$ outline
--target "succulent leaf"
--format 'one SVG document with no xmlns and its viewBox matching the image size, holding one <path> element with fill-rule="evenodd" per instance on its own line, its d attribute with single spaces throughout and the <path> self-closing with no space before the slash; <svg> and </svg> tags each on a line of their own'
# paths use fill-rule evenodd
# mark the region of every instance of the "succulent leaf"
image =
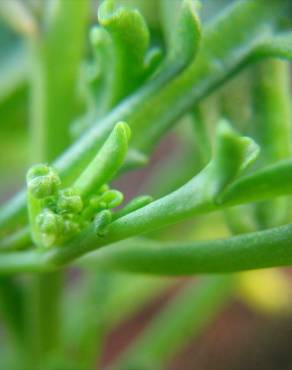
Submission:
<svg viewBox="0 0 292 370">
<path fill-rule="evenodd" d="M 123 122 L 119 122 L 115 127 L 110 135 L 96 156 L 74 183 L 74 187 L 78 190 L 82 197 L 87 198 L 104 184 L 111 180 L 123 163 L 125 159 L 128 148 L 128 143 L 131 133 L 129 126 Z"/>
</svg>

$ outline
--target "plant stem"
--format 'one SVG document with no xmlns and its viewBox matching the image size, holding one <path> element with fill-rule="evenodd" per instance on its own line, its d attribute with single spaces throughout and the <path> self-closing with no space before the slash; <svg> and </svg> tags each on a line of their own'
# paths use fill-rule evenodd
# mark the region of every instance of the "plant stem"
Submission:
<svg viewBox="0 0 292 370">
<path fill-rule="evenodd" d="M 287 266 L 292 264 L 292 225 L 286 225 L 263 231 L 245 234 L 227 239 L 185 243 L 162 243 L 134 241 L 123 244 L 119 243 L 97 251 L 95 255 L 89 255 L 86 265 L 91 261 L 92 265 L 101 270 L 164 275 L 191 275 L 203 273 L 222 273 L 281 266 Z M 0 274 L 13 274 L 23 272 L 37 272 L 54 271 L 70 261 L 68 253 L 64 253 L 64 249 L 71 249 L 71 257 L 76 258 L 76 248 L 80 256 L 84 250 L 89 251 L 98 247 L 98 238 L 95 238 L 95 243 L 82 245 L 82 241 L 75 242 L 73 251 L 70 246 L 52 251 L 44 252 L 35 251 L 3 253 L 0 260 Z"/>
<path fill-rule="evenodd" d="M 69 126 L 76 113 L 76 80 L 83 52 L 86 27 L 87 10 L 88 2 L 64 1 L 59 0 L 51 3 L 54 7 L 51 12 L 46 12 L 46 30 L 33 39 L 31 44 L 32 64 L 31 95 L 31 132 L 32 162 L 52 162 L 69 144 Z M 42 367 L 46 358 L 59 347 L 60 307 L 60 297 L 62 290 L 62 272 L 40 274 L 32 281 L 35 300 L 28 304 L 35 304 L 31 311 L 32 326 L 36 330 L 35 334 L 40 342 L 36 350 L 39 362 L 38 366 Z"/>
<path fill-rule="evenodd" d="M 261 149 L 261 154 L 259 158 L 259 165 L 271 164 L 290 156 L 291 119 L 291 114 L 290 103 L 291 99 L 290 88 L 290 65 L 286 62 L 275 60 L 268 60 L 255 67 L 254 73 L 256 77 L 254 84 L 254 101 L 255 119 L 254 126 L 255 138 Z M 278 225 L 286 220 L 288 208 L 288 204 L 286 200 L 282 199 L 277 199 L 267 202 L 263 202 L 255 205 L 256 220 L 261 228 L 265 228 Z"/>
<path fill-rule="evenodd" d="M 0 273 L 13 273 L 17 271 L 48 271 L 63 265 L 89 252 L 111 243 L 143 233 L 149 232 L 194 215 L 220 210 L 231 205 L 237 205 L 259 200 L 266 200 L 277 196 L 291 194 L 290 180 L 291 174 L 291 161 L 283 161 L 285 162 L 274 165 L 238 180 L 225 191 L 219 200 L 213 199 L 211 194 L 207 194 L 205 183 L 206 169 L 180 189 L 131 213 L 120 218 L 109 225 L 109 236 L 97 237 L 93 225 L 86 229 L 79 235 L 62 247 L 57 247 L 47 252 L 35 251 L 2 253 L 0 261 Z"/>
<path fill-rule="evenodd" d="M 37 162 L 51 162 L 70 144 L 69 126 L 76 114 L 77 98 L 77 91 L 76 84 L 84 49 L 88 1 L 57 1 L 51 2 L 55 8 L 47 14 L 46 25 L 47 30 L 38 35 L 31 41 L 32 65 L 31 96 L 31 129 L 32 161 Z"/>
<path fill-rule="evenodd" d="M 184 243 L 161 243 L 136 241 L 123 243 L 119 243 L 97 251 L 95 255 L 90 255 L 91 262 L 94 267 L 102 270 L 163 275 L 170 275 L 174 276 L 199 274 L 206 273 L 224 273 L 280 266 L 289 266 L 292 262 L 292 225 L 285 225 L 279 227 L 257 232 L 240 235 L 226 239 Z M 86 259 L 87 263 L 90 264 L 90 260 Z"/>
</svg>

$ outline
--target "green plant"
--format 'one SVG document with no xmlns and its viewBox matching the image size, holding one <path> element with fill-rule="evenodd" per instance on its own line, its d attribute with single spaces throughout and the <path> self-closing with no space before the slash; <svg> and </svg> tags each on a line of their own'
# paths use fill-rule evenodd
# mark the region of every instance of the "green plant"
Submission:
<svg viewBox="0 0 292 370">
<path fill-rule="evenodd" d="M 88 369 L 95 367 L 97 346 L 101 346 L 103 334 L 111 325 L 114 309 L 109 305 L 116 291 L 122 290 L 122 284 L 111 284 L 116 272 L 139 273 L 173 276 L 238 272 L 243 270 L 290 265 L 292 261 L 289 197 L 291 193 L 292 162 L 290 158 L 290 93 L 288 64 L 278 59 L 292 59 L 292 35 L 286 14 L 292 9 L 289 1 L 267 0 L 234 1 L 207 23 L 199 21 L 200 3 L 190 0 L 172 2 L 160 0 L 163 21 L 153 26 L 153 41 L 142 13 L 137 8 L 106 0 L 98 8 L 98 25 L 89 28 L 89 0 L 49 0 L 46 8 L 41 2 L 4 0 L 0 7 L 3 19 L 25 38 L 25 47 L 16 46 L 23 55 L 29 55 L 31 63 L 30 79 L 26 82 L 13 63 L 0 76 L 6 81 L 0 91 L 0 103 L 14 100 L 19 88 L 29 88 L 31 167 L 28 171 L 26 188 L 0 208 L 0 302 L 10 339 L 1 358 L 3 368 Z M 159 369 L 187 341 L 192 333 L 197 332 L 217 313 L 231 293 L 236 280 L 232 274 L 202 278 L 199 287 L 192 282 L 157 318 L 113 368 L 118 369 Z M 140 195 L 118 208 L 124 201 L 122 193 L 109 187 L 109 183 L 123 173 L 146 165 L 155 146 L 176 123 L 184 133 L 183 116 L 194 137 L 182 140 L 191 148 L 185 152 L 183 165 L 164 173 L 157 177 L 152 196 Z M 232 236 L 222 239 L 201 242 L 164 240 L 162 233 L 148 234 L 190 218 L 220 210 Z M 75 302 L 67 314 L 76 322 L 71 338 L 61 318 L 61 306 L 66 268 L 72 265 L 85 272 L 85 285 L 79 295 L 84 302 Z M 241 106 L 233 107 L 233 88 L 242 93 L 240 104 L 253 107 L 246 119 Z M 141 280 L 133 295 L 158 283 Z M 88 317 L 78 318 L 78 310 Z M 86 49 L 89 32 L 90 50 Z M 247 87 L 240 78 L 244 73 Z M 73 347 L 73 360 L 68 354 Z M 235 87 L 226 82 L 233 79 Z M 210 94 L 217 98 L 213 103 Z M 168 192 L 168 186 L 176 189 Z"/>
</svg>

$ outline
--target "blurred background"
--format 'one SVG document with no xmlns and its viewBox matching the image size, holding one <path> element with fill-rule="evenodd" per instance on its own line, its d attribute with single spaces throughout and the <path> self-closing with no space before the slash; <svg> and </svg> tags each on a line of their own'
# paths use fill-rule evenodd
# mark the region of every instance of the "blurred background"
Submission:
<svg viewBox="0 0 292 370">
<path fill-rule="evenodd" d="M 199 325 L 194 318 L 185 329 L 187 341 L 178 346 L 168 360 L 167 370 L 264 370 L 292 370 L 292 285 L 290 269 L 274 269 L 265 271 L 247 272 L 223 278 L 223 285 L 211 288 L 219 292 L 216 299 L 206 297 L 207 304 L 198 311 L 194 308 L 194 316 L 200 318 Z M 0 0 L 0 169 L 1 173 L 0 198 L 2 203 L 23 186 L 26 171 L 31 162 L 30 83 L 33 72 L 31 49 L 25 34 L 28 23 L 18 24 L 16 13 L 22 11 L 14 0 Z M 210 277 L 178 278 L 163 278 L 121 274 L 112 274 L 112 276 L 99 276 L 100 280 L 111 287 L 108 299 L 106 322 L 110 321 L 101 353 L 102 368 L 109 366 L 139 338 L 144 329 L 178 297 L 188 291 L 207 283 Z M 194 122 L 197 118 L 197 111 L 184 116 L 157 146 L 147 166 L 123 175 L 113 185 L 125 194 L 127 200 L 139 194 L 151 194 L 156 198 L 168 193 L 184 183 L 199 171 L 206 159 L 194 133 Z M 254 116 L 252 97 L 254 69 L 249 68 L 227 83 L 221 89 L 204 100 L 200 108 L 210 139 L 223 110 L 242 133 L 251 134 L 250 123 Z M 74 338 L 78 325 L 83 316 L 94 317 L 100 298 L 92 293 L 93 289 L 101 290 L 94 282 L 97 276 L 85 276 L 81 270 L 73 269 L 68 272 L 67 290 L 64 298 L 64 333 L 74 352 Z M 215 213 L 192 219 L 151 234 L 152 238 L 163 240 L 201 240 L 230 236 L 230 230 L 226 222 L 227 214 Z M 83 129 L 88 112 L 83 74 L 93 62 L 92 50 L 88 36 L 89 29 L 97 23 L 98 1 L 92 0 L 87 16 L 81 67 L 75 81 L 78 96 L 70 128 L 70 141 L 74 142 Z M 146 19 L 149 26 L 153 45 L 165 45 L 165 17 L 174 15 L 180 0 L 117 0 L 119 4 L 129 4 L 138 7 Z M 204 26 L 233 1 L 226 0 L 204 0 L 200 12 Z M 23 0 L 39 20 L 46 11 L 49 0 Z M 241 207 L 240 212 L 247 215 L 248 221 L 256 219 L 251 207 Z M 81 298 L 87 302 L 84 308 L 80 308 L 78 303 Z M 0 342 L 5 343 L 5 331 L 1 332 Z M 62 0 L 82 2 L 86 0 Z M 69 310 L 73 315 L 65 314 Z"/>
</svg>

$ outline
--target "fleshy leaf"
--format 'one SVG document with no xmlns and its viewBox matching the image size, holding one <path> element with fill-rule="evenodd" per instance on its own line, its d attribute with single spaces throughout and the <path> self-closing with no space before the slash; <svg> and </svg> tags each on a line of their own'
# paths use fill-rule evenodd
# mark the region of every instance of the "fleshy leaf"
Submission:
<svg viewBox="0 0 292 370">
<path fill-rule="evenodd" d="M 259 153 L 259 147 L 251 138 L 240 136 L 230 125 L 226 120 L 221 120 L 218 125 L 216 146 L 215 150 L 214 159 L 209 163 L 212 185 L 214 194 L 218 194 L 225 188 L 244 170 L 255 161 Z"/>
<path fill-rule="evenodd" d="M 250 57 L 251 61 L 259 59 L 268 58 L 278 58 L 290 60 L 292 59 L 292 32 L 285 32 L 278 34 L 265 39 L 256 46 Z"/>
<path fill-rule="evenodd" d="M 92 68 L 97 68 L 96 76 L 89 81 L 89 104 L 91 109 L 95 109 L 97 112 L 97 116 L 101 116 L 111 108 L 114 104 L 112 91 L 115 89 L 116 80 L 115 79 L 114 66 L 116 61 L 115 57 L 114 44 L 111 36 L 105 28 L 97 26 L 93 28 L 90 33 L 90 40 L 93 48 L 94 60 L 92 63 Z"/>
<path fill-rule="evenodd" d="M 192 0 L 184 0 L 182 3 L 179 16 L 171 36 L 166 57 L 156 74 L 165 81 L 178 73 L 192 62 L 199 48 L 201 37 L 201 25 L 197 14 L 196 3 Z"/>
<path fill-rule="evenodd" d="M 110 135 L 102 147 L 98 152 L 96 156 L 75 182 L 74 186 L 84 198 L 88 197 L 92 193 L 100 188 L 104 184 L 111 180 L 123 163 L 125 159 L 128 148 L 128 142 L 131 134 L 129 126 L 125 122 L 120 122 L 115 127 Z"/>
<path fill-rule="evenodd" d="M 284 160 L 262 169 L 252 174 L 243 177 L 234 182 L 222 195 L 221 202 L 227 205 L 246 202 L 248 200 L 251 202 L 264 200 L 285 195 L 290 195 L 292 192 L 291 184 L 292 178 L 292 164 L 291 160 Z"/>
<path fill-rule="evenodd" d="M 218 124 L 216 145 L 214 156 L 206 167 L 197 175 L 184 185 L 173 192 L 163 197 L 118 219 L 110 225 L 109 238 L 110 242 L 116 240 L 117 234 L 120 239 L 161 228 L 179 221 L 187 217 L 217 209 L 222 192 L 229 188 L 239 174 L 252 164 L 259 152 L 257 144 L 250 138 L 241 136 L 235 131 L 231 127 L 227 121 L 223 120 Z"/>
<path fill-rule="evenodd" d="M 180 63 L 182 69 L 194 59 L 193 58 L 198 50 L 201 37 L 201 28 L 199 19 L 197 13 L 197 9 L 194 0 L 184 0 L 181 9 L 180 16 L 170 43 L 170 50 L 167 58 L 169 61 L 169 63 Z"/>
<path fill-rule="evenodd" d="M 145 20 L 139 11 L 130 7 L 122 6 L 116 6 L 114 1 L 110 0 L 106 0 L 100 5 L 98 12 L 98 17 L 100 24 L 109 34 L 112 40 L 114 51 L 114 74 L 115 86 L 112 86 L 113 89 L 112 104 L 113 105 L 136 88 L 144 74 L 145 58 L 149 45 L 149 32 Z"/>
<path fill-rule="evenodd" d="M 100 198 L 101 203 L 105 205 L 106 206 L 104 207 L 109 209 L 114 208 L 120 205 L 123 201 L 124 197 L 122 193 L 116 190 L 109 190 L 105 192 L 104 192 Z"/>
</svg>

